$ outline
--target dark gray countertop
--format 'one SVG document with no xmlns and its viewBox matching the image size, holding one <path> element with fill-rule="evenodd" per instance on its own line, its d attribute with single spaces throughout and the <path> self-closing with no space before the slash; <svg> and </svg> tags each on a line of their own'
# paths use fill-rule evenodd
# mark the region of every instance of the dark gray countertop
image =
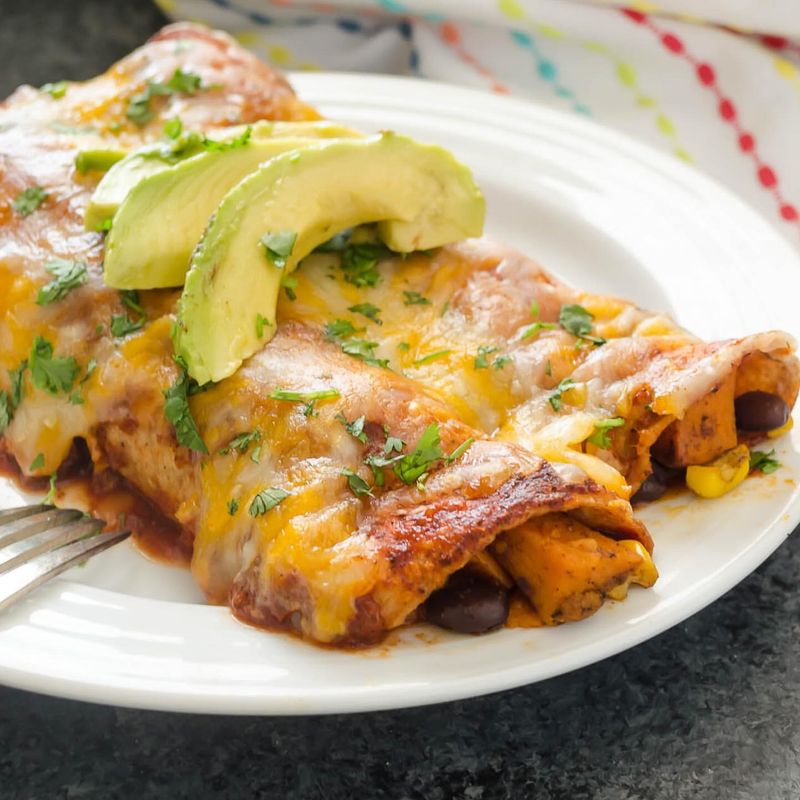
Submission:
<svg viewBox="0 0 800 800">
<path fill-rule="evenodd" d="M 604 662 L 557 679 L 486 698 L 400 712 L 318 718 L 243 718 L 180 715 L 95 706 L 0 688 L 0 800 L 155 798 L 371 798 L 436 800 L 508 798 L 546 800 L 683 800 L 798 800 L 800 790 L 800 538 L 794 536 L 754 575 L 710 608 L 653 641 Z M 162 18 L 146 1 L 92 0 L 88 1 L 0 0 L 0 96 L 21 84 L 91 76 L 137 45 L 161 24 Z"/>
</svg>

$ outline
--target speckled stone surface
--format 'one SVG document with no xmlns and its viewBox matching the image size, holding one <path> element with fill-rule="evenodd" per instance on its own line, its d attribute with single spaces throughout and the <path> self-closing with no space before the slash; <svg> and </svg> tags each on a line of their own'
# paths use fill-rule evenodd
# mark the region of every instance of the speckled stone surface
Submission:
<svg viewBox="0 0 800 800">
<path fill-rule="evenodd" d="M 0 800 L 75 800 L 236 798 L 438 800 L 528 800 L 798 800 L 800 791 L 800 537 L 794 536 L 755 574 L 717 603 L 680 626 L 630 652 L 561 678 L 495 696 L 433 707 L 380 714 L 318 718 L 241 718 L 179 715 L 94 706 L 0 688 Z M 0 0 L 0 96 L 9 93 L 18 83 L 89 77 L 145 39 L 164 20 L 146 1 Z"/>
</svg>

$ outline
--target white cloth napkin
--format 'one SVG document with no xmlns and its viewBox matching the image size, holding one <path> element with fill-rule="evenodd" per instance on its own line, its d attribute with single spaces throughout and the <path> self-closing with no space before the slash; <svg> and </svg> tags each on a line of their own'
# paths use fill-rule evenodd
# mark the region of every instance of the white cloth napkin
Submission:
<svg viewBox="0 0 800 800">
<path fill-rule="evenodd" d="M 282 68 L 388 72 L 413 75 L 531 98 L 539 103 L 582 115 L 630 134 L 701 168 L 736 192 L 775 224 L 796 246 L 800 246 L 800 0 L 661 0 L 624 5 L 613 0 L 328 0 L 156 0 L 172 18 L 195 20 L 230 31 L 245 45 Z"/>
</svg>

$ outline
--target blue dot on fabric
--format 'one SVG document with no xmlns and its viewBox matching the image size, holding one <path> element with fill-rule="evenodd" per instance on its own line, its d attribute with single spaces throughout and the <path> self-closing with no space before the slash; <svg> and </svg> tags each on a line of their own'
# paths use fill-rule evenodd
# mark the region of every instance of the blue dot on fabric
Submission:
<svg viewBox="0 0 800 800">
<path fill-rule="evenodd" d="M 557 69 L 553 62 L 543 60 L 538 63 L 538 71 L 541 77 L 546 80 L 551 81 L 555 80 L 557 73 Z"/>
<path fill-rule="evenodd" d="M 417 71 L 419 66 L 419 54 L 417 50 L 412 48 L 409 54 L 409 65 L 412 71 Z"/>
<path fill-rule="evenodd" d="M 398 29 L 401 35 L 404 39 L 410 40 L 412 37 L 412 28 L 409 22 L 403 21 L 399 23 Z"/>
<path fill-rule="evenodd" d="M 274 23 L 272 18 L 258 12 L 250 12 L 249 17 L 251 21 L 257 24 L 264 25 L 271 25 Z"/>
<path fill-rule="evenodd" d="M 573 92 L 565 87 L 555 87 L 555 91 L 558 97 L 569 98 L 573 97 Z"/>
<path fill-rule="evenodd" d="M 362 24 L 358 20 L 341 18 L 336 20 L 337 26 L 348 32 L 358 32 L 362 30 Z"/>
<path fill-rule="evenodd" d="M 511 33 L 512 38 L 518 43 L 524 46 L 532 46 L 532 41 L 531 37 L 522 31 L 512 30 Z"/>
<path fill-rule="evenodd" d="M 574 110 L 579 113 L 587 116 L 591 116 L 591 112 L 589 108 L 584 105 L 579 103 L 574 106 Z"/>
</svg>

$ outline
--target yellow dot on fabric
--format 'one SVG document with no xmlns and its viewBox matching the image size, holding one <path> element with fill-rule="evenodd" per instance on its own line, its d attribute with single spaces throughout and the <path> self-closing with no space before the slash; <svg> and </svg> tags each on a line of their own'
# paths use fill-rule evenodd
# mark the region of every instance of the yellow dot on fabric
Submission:
<svg viewBox="0 0 800 800">
<path fill-rule="evenodd" d="M 675 133 L 675 127 L 671 120 L 662 114 L 659 114 L 656 118 L 656 124 L 659 130 L 664 134 L 668 136 L 673 136 Z"/>
<path fill-rule="evenodd" d="M 651 97 L 645 95 L 641 95 L 637 97 L 637 102 L 640 106 L 645 107 L 651 107 L 655 105 L 655 100 Z"/>
<path fill-rule="evenodd" d="M 268 52 L 269 58 L 277 64 L 287 64 L 291 59 L 290 51 L 286 48 L 280 45 L 270 46 Z"/>
<path fill-rule="evenodd" d="M 498 0 L 498 9 L 506 16 L 513 19 L 523 19 L 526 17 L 524 10 L 516 0 Z"/>
<path fill-rule="evenodd" d="M 689 14 L 683 13 L 676 15 L 679 20 L 692 24 L 705 24 L 709 21 L 704 18 Z"/>
<path fill-rule="evenodd" d="M 627 86 L 635 86 L 637 82 L 636 72 L 631 65 L 623 62 L 620 62 L 617 66 L 617 75 L 620 82 Z"/>
<path fill-rule="evenodd" d="M 649 13 L 658 12 L 660 9 L 658 5 L 648 0 L 637 0 L 631 3 L 631 5 L 635 10 L 645 13 Z"/>
<path fill-rule="evenodd" d="M 688 163 L 692 163 L 693 159 L 688 152 L 681 148 L 674 149 L 674 154 L 679 158 Z"/>
<path fill-rule="evenodd" d="M 786 59 L 777 56 L 774 61 L 774 66 L 778 73 L 784 78 L 791 79 L 800 78 L 800 71 L 796 66 Z"/>
<path fill-rule="evenodd" d="M 594 41 L 583 41 L 583 47 L 588 50 L 594 52 L 602 54 L 606 54 L 609 52 L 607 47 L 603 43 Z"/>
<path fill-rule="evenodd" d="M 158 0 L 158 4 L 163 11 L 170 14 L 176 12 L 177 3 L 173 0 Z"/>
<path fill-rule="evenodd" d="M 565 35 L 564 32 L 549 25 L 538 25 L 537 28 L 540 34 L 548 38 L 558 40 L 563 39 Z"/>
<path fill-rule="evenodd" d="M 259 42 L 259 38 L 258 34 L 252 31 L 240 31 L 233 34 L 234 38 L 241 44 L 246 47 L 253 46 Z"/>
<path fill-rule="evenodd" d="M 302 62 L 298 65 L 300 69 L 306 71 L 318 71 L 321 69 L 319 65 L 311 62 Z"/>
</svg>

